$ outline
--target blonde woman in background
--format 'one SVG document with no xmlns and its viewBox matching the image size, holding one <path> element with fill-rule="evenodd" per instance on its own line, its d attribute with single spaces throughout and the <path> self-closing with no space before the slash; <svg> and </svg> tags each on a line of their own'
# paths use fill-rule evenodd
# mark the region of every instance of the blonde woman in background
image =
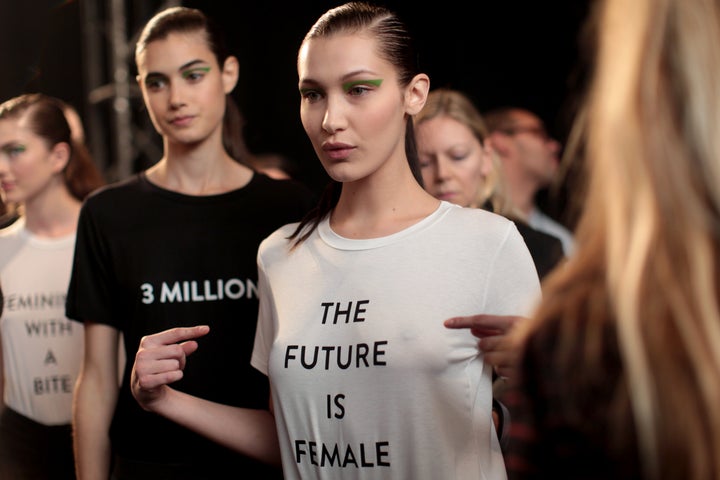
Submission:
<svg viewBox="0 0 720 480">
<path fill-rule="evenodd" d="M 486 139 L 487 133 L 482 116 L 467 96 L 460 91 L 444 88 L 439 88 L 430 92 L 424 108 L 414 119 L 421 170 L 425 189 L 436 198 L 458 204 L 464 207 L 485 208 L 509 218 L 515 222 L 529 249 L 541 279 L 555 267 L 564 258 L 562 244 L 558 238 L 530 227 L 517 212 L 503 190 L 502 175 L 497 156 Z"/>
<path fill-rule="evenodd" d="M 720 479 L 720 261 L 720 95 L 720 3 L 716 0 L 609 0 L 598 5 L 598 58 L 588 106 L 587 166 L 590 185 L 577 235 L 577 250 L 564 267 L 550 276 L 544 285 L 544 300 L 533 319 L 517 330 L 523 351 L 514 403 L 510 450 L 506 460 L 511 478 L 569 478 Z"/>
</svg>

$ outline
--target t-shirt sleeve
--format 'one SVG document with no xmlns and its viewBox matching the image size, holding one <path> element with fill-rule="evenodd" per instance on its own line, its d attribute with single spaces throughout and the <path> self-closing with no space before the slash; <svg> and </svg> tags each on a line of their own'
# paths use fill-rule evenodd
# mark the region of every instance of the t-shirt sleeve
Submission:
<svg viewBox="0 0 720 480">
<path fill-rule="evenodd" d="M 71 275 L 66 302 L 66 316 L 71 319 L 83 322 L 89 320 L 114 326 L 113 313 L 113 294 L 116 290 L 113 279 L 111 257 L 91 205 L 88 200 L 83 206 L 80 213 Z"/>
<path fill-rule="evenodd" d="M 522 237 L 514 224 L 510 223 L 505 238 L 501 243 L 495 258 L 486 293 L 486 302 L 487 310 L 483 313 L 499 315 L 515 315 L 529 317 L 541 298 L 540 280 L 531 255 Z"/>
<path fill-rule="evenodd" d="M 251 365 L 264 374 L 268 376 L 268 367 L 270 351 L 275 333 L 275 323 L 269 285 L 261 259 L 262 255 L 262 243 L 258 253 L 258 290 L 259 304 L 257 324 L 255 335 L 253 352 L 251 358 Z"/>
</svg>

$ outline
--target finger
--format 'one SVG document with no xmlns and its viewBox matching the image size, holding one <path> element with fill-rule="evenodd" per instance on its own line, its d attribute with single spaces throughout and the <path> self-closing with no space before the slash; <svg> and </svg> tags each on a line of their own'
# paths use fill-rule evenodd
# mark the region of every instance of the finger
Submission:
<svg viewBox="0 0 720 480">
<path fill-rule="evenodd" d="M 185 356 L 188 356 L 197 350 L 199 346 L 197 342 L 193 340 L 189 340 L 189 341 L 184 342 L 179 345 L 183 351 Z"/>
<path fill-rule="evenodd" d="M 463 328 L 490 329 L 503 331 L 507 331 L 515 322 L 520 317 L 499 315 L 494 315 L 481 314 L 477 315 L 458 317 L 453 317 L 445 320 L 444 325 L 448 328 L 454 328 L 452 329 Z"/>
<path fill-rule="evenodd" d="M 170 329 L 151 335 L 145 336 L 141 339 L 140 346 L 144 348 L 151 348 L 160 345 L 168 345 L 182 342 L 198 338 L 205 335 L 209 332 L 209 326 L 205 325 L 199 325 L 201 326 L 185 327 L 178 327 Z"/>
<path fill-rule="evenodd" d="M 480 349 L 484 352 L 495 351 L 499 350 L 502 343 L 505 337 L 500 335 L 495 335 L 493 336 L 486 336 L 478 340 L 478 345 Z"/>
<path fill-rule="evenodd" d="M 514 367 L 510 366 L 496 366 L 498 367 L 494 367 L 495 371 L 499 377 L 503 379 L 503 380 L 507 380 L 513 377 L 515 371 Z"/>
<path fill-rule="evenodd" d="M 138 376 L 153 375 L 160 373 L 172 371 L 181 371 L 183 364 L 179 359 L 167 359 L 151 360 L 143 358 L 137 358 L 134 368 Z"/>
<path fill-rule="evenodd" d="M 470 332 L 475 336 L 479 338 L 482 338 L 490 336 L 496 336 L 504 334 L 505 332 L 497 329 L 483 328 L 470 328 Z"/>
<path fill-rule="evenodd" d="M 173 370 L 169 371 L 166 371 L 154 374 L 142 375 L 137 374 L 136 378 L 137 384 L 142 390 L 151 390 L 155 388 L 175 382 L 183 378 L 183 374 L 182 370 Z"/>
<path fill-rule="evenodd" d="M 198 349 L 198 343 L 194 340 L 190 340 L 180 344 L 176 344 L 153 346 L 148 347 L 146 344 L 142 344 L 135 357 L 135 368 L 139 370 L 146 371 L 150 370 L 150 373 L 155 373 L 160 369 L 168 370 L 175 369 L 183 370 L 186 363 L 186 357 Z"/>
<path fill-rule="evenodd" d="M 502 367 L 507 366 L 510 362 L 506 359 L 504 354 L 496 352 L 491 352 L 483 355 L 484 360 L 488 363 L 495 367 Z"/>
</svg>

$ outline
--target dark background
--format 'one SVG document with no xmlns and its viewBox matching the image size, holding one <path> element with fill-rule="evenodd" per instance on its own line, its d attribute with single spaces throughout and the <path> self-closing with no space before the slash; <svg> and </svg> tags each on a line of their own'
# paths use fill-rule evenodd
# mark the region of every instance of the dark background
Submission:
<svg viewBox="0 0 720 480">
<path fill-rule="evenodd" d="M 554 136 L 564 143 L 575 113 L 575 106 L 585 81 L 587 57 L 581 38 L 592 0 L 496 1 L 449 0 L 424 2 L 391 0 L 380 2 L 401 14 L 418 41 L 420 65 L 430 76 L 432 87 L 452 87 L 466 92 L 481 110 L 508 104 L 526 107 L 538 113 Z M 230 50 L 238 56 L 241 67 L 239 83 L 233 94 L 245 116 L 247 144 L 254 153 L 279 152 L 294 159 L 300 166 L 299 179 L 318 191 L 327 180 L 300 125 L 295 58 L 301 39 L 318 16 L 341 1 L 269 1 L 206 0 L 176 2 L 200 8 L 220 22 L 227 34 Z M 113 80 L 106 63 L 110 48 L 107 33 L 111 0 L 0 0 L 0 101 L 29 91 L 40 91 L 63 98 L 77 107 L 86 122 L 92 118 L 94 131 L 105 131 L 101 142 L 89 132 L 91 151 L 109 173 L 114 161 L 111 114 L 112 100 L 88 102 L 89 91 L 98 85 L 88 85 L 88 59 L 83 57 L 87 41 L 98 42 L 104 56 L 101 60 L 106 83 Z M 124 0 L 130 74 L 135 75 L 132 51 L 137 33 L 147 19 L 166 3 L 158 0 Z M 555 191 L 541 195 L 541 202 L 555 217 L 563 217 L 563 208 L 572 185 L 568 179 Z M 131 99 L 135 125 L 155 142 L 159 140 L 147 120 L 138 94 Z M 137 148 L 132 170 L 143 168 L 157 160 L 159 149 Z M 91 2 L 98 15 L 88 23 L 85 2 Z"/>
</svg>

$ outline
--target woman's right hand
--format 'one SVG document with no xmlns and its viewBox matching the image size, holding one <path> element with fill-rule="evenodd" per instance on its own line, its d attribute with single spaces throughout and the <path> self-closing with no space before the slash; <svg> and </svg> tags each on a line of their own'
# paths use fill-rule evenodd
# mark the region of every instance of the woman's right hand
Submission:
<svg viewBox="0 0 720 480">
<path fill-rule="evenodd" d="M 139 347 L 131 373 L 131 387 L 132 393 L 143 409 L 153 412 L 157 411 L 161 404 L 164 397 L 170 389 L 167 385 L 182 379 L 187 357 L 197 349 L 199 344 L 194 340 L 209 333 L 209 325 L 200 326 L 172 328 L 155 334 L 146 336 L 141 339 Z"/>
</svg>

